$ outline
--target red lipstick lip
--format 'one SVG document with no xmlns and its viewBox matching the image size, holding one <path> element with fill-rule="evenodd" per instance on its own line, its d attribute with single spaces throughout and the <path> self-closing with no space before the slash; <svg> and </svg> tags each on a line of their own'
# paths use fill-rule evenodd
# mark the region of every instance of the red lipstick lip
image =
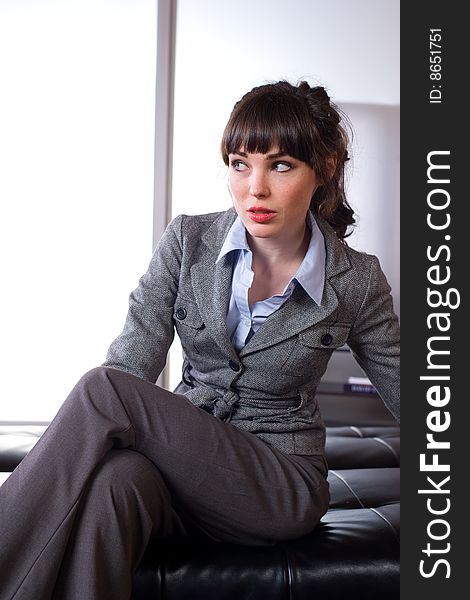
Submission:
<svg viewBox="0 0 470 600">
<path fill-rule="evenodd" d="M 253 206 L 251 207 L 247 208 L 248 212 L 252 212 L 261 211 L 266 214 L 274 213 L 275 211 L 272 210 L 261 206 Z"/>
<path fill-rule="evenodd" d="M 271 211 L 267 211 L 266 209 L 262 209 L 256 208 L 258 209 L 249 209 L 247 212 L 248 218 L 252 221 L 256 223 L 266 223 L 275 218 L 277 212 Z M 264 212 L 255 212 L 255 210 L 260 210 Z"/>
</svg>

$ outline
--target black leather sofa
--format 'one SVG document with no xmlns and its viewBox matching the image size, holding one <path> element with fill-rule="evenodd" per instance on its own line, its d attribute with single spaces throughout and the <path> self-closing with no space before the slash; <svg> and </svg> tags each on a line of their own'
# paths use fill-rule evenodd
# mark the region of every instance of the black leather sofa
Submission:
<svg viewBox="0 0 470 600">
<path fill-rule="evenodd" d="M 213 542 L 201 536 L 153 542 L 149 546 L 135 576 L 134 600 L 266 600 L 302 600 L 399 599 L 399 427 L 392 418 L 380 408 L 375 426 L 369 412 L 363 416 L 367 426 L 360 425 L 361 411 L 355 411 L 356 404 L 360 409 L 360 397 L 329 397 L 327 393 L 320 400 L 327 428 L 326 454 L 329 465 L 329 479 L 331 494 L 330 508 L 316 529 L 302 538 L 268 547 L 251 547 Z M 0 472 L 5 477 L 29 450 L 44 430 L 40 426 L 0 426 Z M 344 412 L 354 424 L 340 423 L 337 417 L 337 402 L 348 408 Z M 380 400 L 367 397 L 367 402 L 375 401 L 380 407 Z M 329 419 L 329 400 L 334 408 Z"/>
</svg>

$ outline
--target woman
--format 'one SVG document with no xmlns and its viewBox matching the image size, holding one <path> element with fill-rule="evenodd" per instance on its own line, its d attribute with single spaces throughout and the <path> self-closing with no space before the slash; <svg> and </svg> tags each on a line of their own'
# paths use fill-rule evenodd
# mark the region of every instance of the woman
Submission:
<svg viewBox="0 0 470 600">
<path fill-rule="evenodd" d="M 315 398 L 315 390 L 334 349 L 347 343 L 393 414 L 399 418 L 399 332 L 388 285 L 376 258 L 350 249 L 343 241 L 355 219 L 343 191 L 344 164 L 348 160 L 347 140 L 338 112 L 323 88 L 280 82 L 254 88 L 236 104 L 222 138 L 222 155 L 228 169 L 234 208 L 222 213 L 177 217 L 167 228 L 137 289 L 131 295 L 128 317 L 122 334 L 112 343 L 104 365 L 86 374 L 78 383 L 39 442 L 0 489 L 2 545 L 0 563 L 1 599 L 90 598 L 130 598 L 133 573 L 151 536 L 181 535 L 200 530 L 217 540 L 260 545 L 300 536 L 312 530 L 327 510 L 329 498 L 324 455 L 324 427 Z M 164 365 L 176 326 L 184 352 L 183 381 L 173 394 L 154 385 Z"/>
</svg>

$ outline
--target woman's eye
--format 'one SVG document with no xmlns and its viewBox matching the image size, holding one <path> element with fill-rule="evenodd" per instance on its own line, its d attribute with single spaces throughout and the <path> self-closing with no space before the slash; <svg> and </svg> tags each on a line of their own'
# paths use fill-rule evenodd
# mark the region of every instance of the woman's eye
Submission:
<svg viewBox="0 0 470 600">
<path fill-rule="evenodd" d="M 285 162 L 278 162 L 274 164 L 273 167 L 276 172 L 285 172 L 291 170 L 292 166 L 289 163 Z"/>
<path fill-rule="evenodd" d="M 231 163 L 232 168 L 237 171 L 242 172 L 240 171 L 244 171 L 248 168 L 247 167 L 242 161 L 238 160 L 233 160 Z"/>
</svg>

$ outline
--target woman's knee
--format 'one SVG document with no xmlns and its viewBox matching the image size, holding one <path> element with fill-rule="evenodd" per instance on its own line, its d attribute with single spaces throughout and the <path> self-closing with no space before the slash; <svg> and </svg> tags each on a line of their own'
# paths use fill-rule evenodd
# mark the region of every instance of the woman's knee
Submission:
<svg viewBox="0 0 470 600">
<path fill-rule="evenodd" d="M 77 387 L 89 389 L 95 389 L 98 387 L 109 385 L 110 379 L 113 369 L 105 366 L 99 366 L 94 368 L 93 368 L 83 374 L 80 378 L 77 383 Z"/>
<path fill-rule="evenodd" d="M 91 406 L 99 413 L 119 418 L 120 415 L 128 420 L 122 409 L 122 402 L 121 397 L 125 395 L 123 392 L 123 386 L 119 375 L 129 375 L 127 374 L 105 366 L 100 366 L 92 369 L 82 375 L 68 397 L 66 402 L 74 406 L 78 405 Z"/>
</svg>

